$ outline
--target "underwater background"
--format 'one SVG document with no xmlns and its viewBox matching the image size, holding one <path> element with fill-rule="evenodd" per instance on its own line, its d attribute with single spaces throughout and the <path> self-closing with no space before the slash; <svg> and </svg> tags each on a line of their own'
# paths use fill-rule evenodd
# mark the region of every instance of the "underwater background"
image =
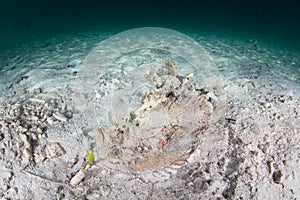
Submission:
<svg viewBox="0 0 300 200">
<path fill-rule="evenodd" d="M 270 1 L 264 0 L 241 1 L 229 0 L 193 1 L 189 0 L 181 1 L 159 1 L 155 0 L 149 1 L 118 1 L 114 0 L 106 1 L 88 0 L 84 1 L 74 0 L 11 0 L 9 1 L 1 1 L 0 10 L 0 49 L 13 48 L 34 40 L 45 39 L 56 34 L 71 34 L 79 32 L 106 31 L 110 31 L 115 33 L 136 27 L 151 26 L 170 28 L 187 34 L 192 33 L 202 33 L 215 34 L 225 37 L 244 40 L 255 39 L 273 47 L 295 52 L 300 52 L 300 1 L 294 0 L 284 0 L 286 1 L 274 0 Z"/>
<path fill-rule="evenodd" d="M 167 1 L 65 0 L 1 0 L 0 6 L 0 199 L 233 199 L 299 199 L 300 195 L 300 5 L 300 0 L 247 0 Z"/>
</svg>

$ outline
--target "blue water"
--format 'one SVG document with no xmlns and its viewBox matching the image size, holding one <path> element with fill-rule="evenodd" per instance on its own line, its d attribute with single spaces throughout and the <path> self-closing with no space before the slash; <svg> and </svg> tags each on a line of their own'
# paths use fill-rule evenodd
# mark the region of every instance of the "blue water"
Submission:
<svg viewBox="0 0 300 200">
<path fill-rule="evenodd" d="M 132 28 L 147 26 L 154 26 L 170 28 L 186 33 L 191 32 L 207 32 L 231 38 L 245 40 L 254 38 L 273 47 L 295 52 L 300 52 L 300 2 L 296 0 L 276 1 L 237 1 L 233 0 L 227 1 L 218 0 L 204 1 L 193 1 L 189 0 L 183 1 L 121 1 L 106 1 L 88 0 L 84 1 L 74 0 L 67 0 L 63 1 L 55 0 L 13 0 L 0 3 L 0 49 L 5 49 L 15 47 L 38 39 L 42 37 L 45 38 L 58 34 L 70 34 L 82 31 L 90 31 L 97 30 L 118 32 Z"/>
</svg>

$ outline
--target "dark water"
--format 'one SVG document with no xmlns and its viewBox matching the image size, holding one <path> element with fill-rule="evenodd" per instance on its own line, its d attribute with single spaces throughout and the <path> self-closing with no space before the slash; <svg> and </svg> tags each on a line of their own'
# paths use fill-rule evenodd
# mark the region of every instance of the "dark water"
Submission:
<svg viewBox="0 0 300 200">
<path fill-rule="evenodd" d="M 0 48 L 9 48 L 42 37 L 50 37 L 56 34 L 67 34 L 76 32 L 93 30 L 114 31 L 116 32 L 142 26 L 157 26 L 170 28 L 184 32 L 207 32 L 231 38 L 245 39 L 254 38 L 261 42 L 266 43 L 272 46 L 289 50 L 300 52 L 300 1 L 296 0 L 275 0 L 229 1 L 221 0 L 193 1 L 189 0 L 181 1 L 158 1 L 154 0 L 148 1 L 123 1 L 109 0 L 105 1 L 89 0 L 82 1 L 76 0 L 69 1 L 59 0 L 2 0 L 0 6 Z"/>
</svg>

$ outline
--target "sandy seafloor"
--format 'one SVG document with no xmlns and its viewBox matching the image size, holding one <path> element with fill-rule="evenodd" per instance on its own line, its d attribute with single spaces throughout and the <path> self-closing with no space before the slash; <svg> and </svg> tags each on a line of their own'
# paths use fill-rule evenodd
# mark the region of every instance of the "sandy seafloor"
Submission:
<svg viewBox="0 0 300 200">
<path fill-rule="evenodd" d="M 188 159 L 180 167 L 166 166 L 166 168 L 148 172 L 139 172 L 122 165 L 115 161 L 99 159 L 95 147 L 95 136 L 85 129 L 79 113 L 73 109 L 73 86 L 76 79 L 78 65 L 99 42 L 109 37 L 114 33 L 93 32 L 64 35 L 58 35 L 51 38 L 44 38 L 2 52 L 0 56 L 0 89 L 1 93 L 0 116 L 0 199 L 300 199 L 300 193 L 300 105 L 300 54 L 271 48 L 250 37 L 247 41 L 240 41 L 209 34 L 190 34 L 207 51 L 218 68 L 224 82 L 227 110 L 223 117 L 195 140 L 195 148 Z M 77 186 L 71 186 L 70 181 L 66 176 L 83 168 L 86 152 L 90 149 L 95 149 L 95 161 L 83 180 Z M 69 172 L 66 166 L 72 166 Z"/>
</svg>

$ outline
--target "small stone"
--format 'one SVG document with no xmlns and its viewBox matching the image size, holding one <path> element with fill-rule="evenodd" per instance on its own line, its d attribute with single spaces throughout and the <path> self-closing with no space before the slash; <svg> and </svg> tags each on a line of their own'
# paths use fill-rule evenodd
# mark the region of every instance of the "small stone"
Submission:
<svg viewBox="0 0 300 200">
<path fill-rule="evenodd" d="M 280 170 L 273 173 L 273 181 L 277 184 L 281 184 L 283 180 L 282 179 L 283 176 L 281 171 Z"/>
<path fill-rule="evenodd" d="M 62 114 L 57 112 L 56 111 L 53 115 L 54 118 L 58 120 L 63 122 L 67 122 L 68 119 Z"/>
<path fill-rule="evenodd" d="M 35 88 L 33 91 L 33 93 L 34 95 L 42 93 L 42 88 Z"/>
<path fill-rule="evenodd" d="M 65 110 L 64 115 L 67 119 L 71 119 L 73 117 L 73 113 L 70 111 L 66 111 Z"/>
<path fill-rule="evenodd" d="M 37 138 L 39 139 L 47 137 L 44 135 L 46 134 L 41 133 L 39 134 L 38 134 Z"/>
<path fill-rule="evenodd" d="M 32 140 L 37 140 L 38 139 L 36 134 L 35 133 L 31 133 L 31 136 Z"/>
<path fill-rule="evenodd" d="M 31 116 L 30 120 L 35 124 L 37 124 L 39 118 L 36 116 Z"/>
<path fill-rule="evenodd" d="M 19 126 L 18 129 L 21 133 L 25 133 L 29 130 L 21 126 Z"/>
<path fill-rule="evenodd" d="M 56 122 L 52 119 L 54 118 L 48 117 L 47 120 L 46 120 L 49 125 L 52 125 Z"/>
<path fill-rule="evenodd" d="M 269 170 L 269 173 L 272 174 L 274 170 L 273 164 L 275 164 L 271 161 L 267 161 L 267 165 Z"/>
<path fill-rule="evenodd" d="M 271 108 L 272 106 L 272 104 L 268 102 L 266 102 L 265 104 L 264 102 L 264 107 L 267 108 Z"/>
<path fill-rule="evenodd" d="M 46 102 L 44 100 L 36 98 L 29 98 L 29 102 L 30 101 L 34 103 L 38 103 L 43 104 Z"/>
<path fill-rule="evenodd" d="M 118 79 L 112 79 L 111 81 L 112 83 L 117 85 L 121 83 L 120 82 Z"/>
<path fill-rule="evenodd" d="M 38 134 L 42 134 L 43 132 L 41 128 L 39 126 L 36 131 Z"/>
<path fill-rule="evenodd" d="M 76 186 L 77 185 L 85 178 L 85 174 L 84 170 L 80 170 L 71 180 L 70 183 L 72 186 Z"/>
<path fill-rule="evenodd" d="M 8 140 L 7 143 L 8 147 L 10 148 L 14 147 L 13 146 L 12 140 Z"/>
<path fill-rule="evenodd" d="M 45 108 L 49 108 L 49 103 L 46 102 L 44 105 Z"/>
<path fill-rule="evenodd" d="M 282 95 L 279 97 L 279 101 L 282 103 L 285 103 L 286 99 L 286 96 Z"/>
</svg>

